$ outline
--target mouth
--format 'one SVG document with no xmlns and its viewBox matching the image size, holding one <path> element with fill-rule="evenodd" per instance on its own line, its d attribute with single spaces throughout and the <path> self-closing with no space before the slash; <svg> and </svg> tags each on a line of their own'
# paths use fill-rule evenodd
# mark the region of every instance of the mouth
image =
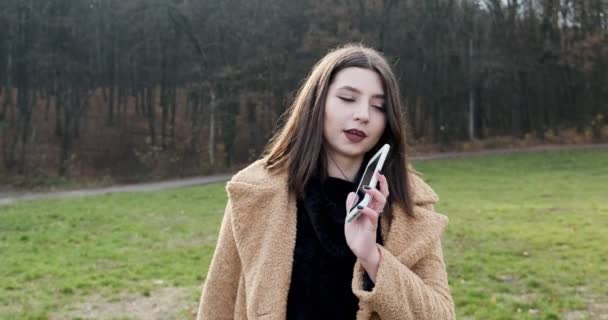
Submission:
<svg viewBox="0 0 608 320">
<path fill-rule="evenodd" d="M 357 129 L 348 129 L 343 132 L 358 136 L 362 138 L 368 137 L 367 136 L 365 132 Z"/>
</svg>

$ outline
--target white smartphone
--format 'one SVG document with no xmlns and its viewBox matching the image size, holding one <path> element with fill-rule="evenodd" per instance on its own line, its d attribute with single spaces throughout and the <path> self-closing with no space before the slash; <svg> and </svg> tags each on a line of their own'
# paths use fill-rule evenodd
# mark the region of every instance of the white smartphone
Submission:
<svg viewBox="0 0 608 320">
<path fill-rule="evenodd" d="M 368 185 L 372 188 L 375 188 L 377 184 L 377 177 L 375 173 L 381 170 L 387 157 L 391 145 L 384 144 L 368 162 L 365 169 L 356 191 L 357 197 L 354 205 L 350 208 L 346 218 L 346 223 L 349 223 L 358 217 L 362 213 L 357 207 L 359 206 L 366 207 L 369 203 L 371 199 L 370 195 L 364 192 L 363 186 Z"/>
</svg>

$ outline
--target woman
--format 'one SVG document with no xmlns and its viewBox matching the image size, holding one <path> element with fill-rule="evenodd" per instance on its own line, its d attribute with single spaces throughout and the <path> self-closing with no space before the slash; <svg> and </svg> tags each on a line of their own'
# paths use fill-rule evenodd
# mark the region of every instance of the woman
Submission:
<svg viewBox="0 0 608 320">
<path fill-rule="evenodd" d="M 316 64 L 286 114 L 288 118 L 284 126 L 271 140 L 262 158 L 236 174 L 227 185 L 228 200 L 217 246 L 202 293 L 197 319 L 454 319 L 454 306 L 448 286 L 440 239 L 447 222 L 447 217 L 434 212 L 433 205 L 439 200 L 434 191 L 409 169 L 405 153 L 405 133 L 397 82 L 386 60 L 375 50 L 359 45 L 349 45 L 330 52 Z M 373 197 L 370 203 L 354 221 L 345 224 L 346 210 L 357 200 L 354 192 L 368 159 L 386 142 L 392 146 L 381 174 L 377 173 L 380 187 L 364 190 Z"/>
</svg>

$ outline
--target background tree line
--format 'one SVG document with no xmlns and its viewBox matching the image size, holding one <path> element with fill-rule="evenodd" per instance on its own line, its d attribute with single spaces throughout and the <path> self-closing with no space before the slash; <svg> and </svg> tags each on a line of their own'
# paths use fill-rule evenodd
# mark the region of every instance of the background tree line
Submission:
<svg viewBox="0 0 608 320">
<path fill-rule="evenodd" d="M 608 0 L 372 0 L 331 1 L 321 0 L 3 0 L 0 5 L 0 172 L 25 175 L 54 171 L 62 175 L 73 173 L 125 176 L 154 171 L 163 175 L 200 173 L 246 162 L 259 155 L 298 86 L 316 60 L 330 48 L 350 41 L 361 42 L 383 51 L 393 61 L 403 92 L 411 142 L 449 144 L 453 142 L 499 136 L 523 137 L 530 134 L 542 139 L 550 132 L 555 135 L 569 127 L 600 140 L 608 109 Z"/>
</svg>

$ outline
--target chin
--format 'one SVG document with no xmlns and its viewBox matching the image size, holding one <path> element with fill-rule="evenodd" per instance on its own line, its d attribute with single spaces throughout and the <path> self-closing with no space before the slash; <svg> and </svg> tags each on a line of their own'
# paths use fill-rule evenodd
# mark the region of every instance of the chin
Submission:
<svg viewBox="0 0 608 320">
<path fill-rule="evenodd" d="M 359 146 L 354 146 L 350 146 L 339 150 L 344 156 L 347 156 L 355 158 L 356 157 L 362 156 L 367 152 L 365 147 Z"/>
<path fill-rule="evenodd" d="M 349 141 L 337 141 L 339 142 L 329 144 L 329 148 L 334 152 L 343 156 L 348 157 L 356 158 L 357 157 L 362 156 L 374 146 L 372 145 L 358 143 L 356 145 Z"/>
</svg>

